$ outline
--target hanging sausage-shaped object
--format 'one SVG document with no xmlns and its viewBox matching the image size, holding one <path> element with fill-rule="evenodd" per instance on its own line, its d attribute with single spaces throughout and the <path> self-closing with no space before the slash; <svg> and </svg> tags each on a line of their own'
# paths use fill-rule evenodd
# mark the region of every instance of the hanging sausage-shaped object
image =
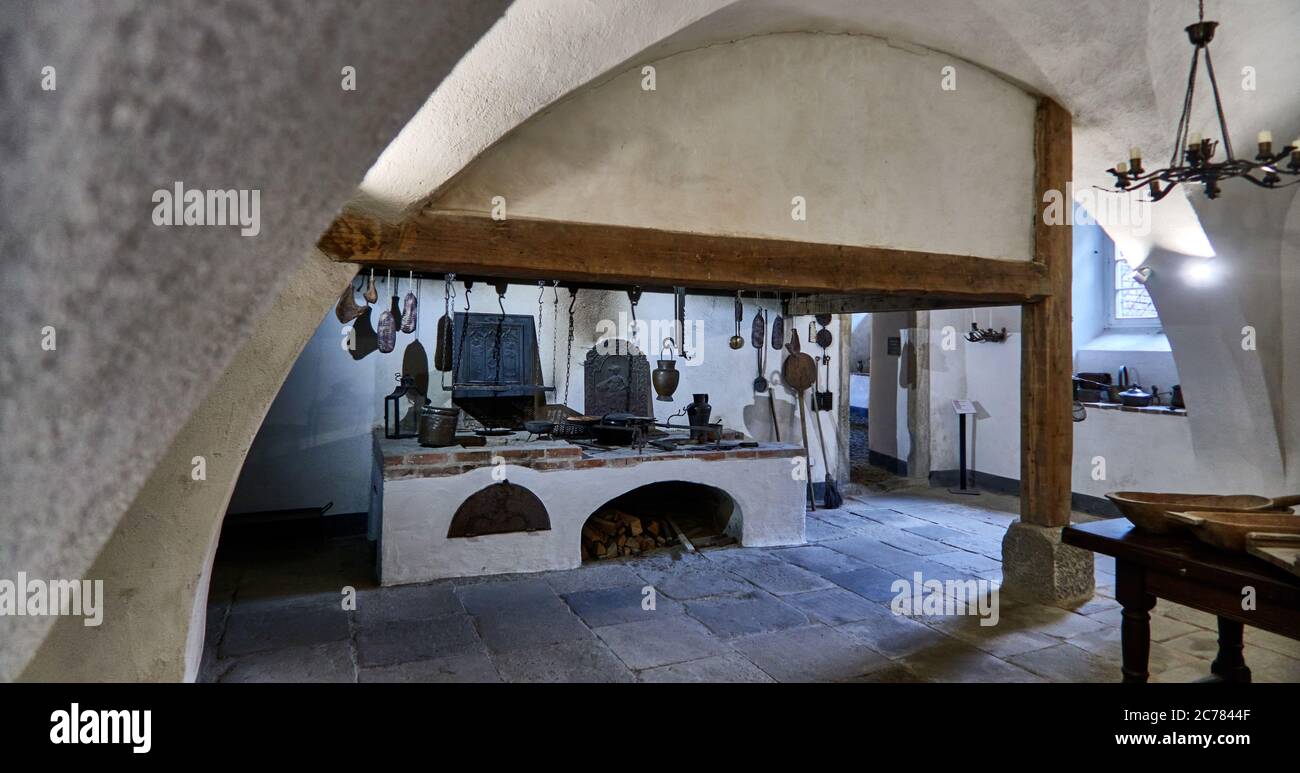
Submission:
<svg viewBox="0 0 1300 773">
<path fill-rule="evenodd" d="M 335 307 L 336 315 L 340 323 L 346 323 L 350 322 L 362 314 L 366 307 L 355 304 L 354 289 L 350 280 L 347 286 L 340 297 Z"/>
<path fill-rule="evenodd" d="M 414 278 L 412 270 L 410 279 L 412 287 L 408 287 L 408 293 L 404 296 L 401 317 L 401 331 L 405 333 L 411 333 L 415 331 L 417 323 L 417 315 L 418 299 L 414 291 L 417 280 Z"/>
<path fill-rule="evenodd" d="M 369 305 L 372 305 L 376 303 L 378 299 L 378 294 L 374 277 L 373 267 L 370 271 L 368 284 L 364 293 L 363 296 Z"/>
<path fill-rule="evenodd" d="M 771 328 L 771 347 L 779 351 L 784 346 L 785 328 L 784 318 L 779 310 L 778 310 L 772 321 Z"/>
<path fill-rule="evenodd" d="M 395 348 L 397 328 L 400 322 L 396 315 L 401 313 L 397 305 L 398 299 L 395 293 L 392 298 L 392 308 L 384 311 L 380 316 L 376 330 L 378 341 L 378 348 L 381 353 L 391 353 Z M 391 285 L 391 271 L 388 278 Z"/>
<path fill-rule="evenodd" d="M 395 284 L 390 271 L 388 277 L 388 282 L 391 294 L 390 312 L 393 318 L 395 332 L 401 326 L 402 320 L 402 311 L 400 301 L 398 286 L 400 283 L 400 277 Z"/>
</svg>

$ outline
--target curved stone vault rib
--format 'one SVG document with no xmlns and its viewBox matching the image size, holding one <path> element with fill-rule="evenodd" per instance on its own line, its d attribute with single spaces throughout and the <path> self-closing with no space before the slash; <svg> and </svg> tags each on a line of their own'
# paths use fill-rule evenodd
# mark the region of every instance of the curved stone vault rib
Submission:
<svg viewBox="0 0 1300 773">
<path fill-rule="evenodd" d="M 1161 158 L 1177 111 L 1188 50 L 1180 31 L 1192 11 L 1184 0 L 1106 0 L 1085 5 L 1069 0 L 929 0 L 901 3 L 884 0 L 659 0 L 653 3 L 519 0 L 463 59 L 461 54 L 498 18 L 505 0 L 338 2 L 287 0 L 243 16 L 215 13 L 204 3 L 182 0 L 167 14 L 149 14 L 143 6 L 45 2 L 19 5 L 1 20 L 4 89 L 33 107 L 0 114 L 0 234 L 8 334 L 0 345 L 1 488 L 8 496 L 0 548 L 0 576 L 85 577 L 110 539 L 147 485 L 190 449 L 171 445 L 188 421 L 226 400 L 218 385 L 262 371 L 259 393 L 228 408 L 232 425 L 264 411 L 293 359 L 238 361 L 240 350 L 257 354 L 256 332 L 296 271 L 311 268 L 311 246 L 347 196 L 394 216 L 419 207 L 480 154 L 521 123 L 583 86 L 651 58 L 740 36 L 796 31 L 869 34 L 949 53 L 1054 98 L 1075 115 L 1076 179 L 1088 186 L 1134 142 Z M 1225 101 L 1239 147 L 1249 147 L 1254 129 L 1271 128 L 1279 138 L 1300 134 L 1300 50 L 1291 40 L 1300 23 L 1300 7 L 1290 0 L 1211 4 L 1210 14 L 1224 23 L 1215 50 L 1222 74 L 1257 68 L 1259 92 L 1229 89 Z M 262 189 L 262 234 L 248 240 L 221 229 L 160 229 L 149 223 L 150 194 L 178 179 L 195 185 Z M 183 641 L 113 662 L 135 644 L 127 614 L 103 631 L 102 670 L 77 673 L 79 678 L 184 678 Z M 1264 228 L 1284 235 L 1281 262 L 1270 270 L 1294 298 L 1295 207 L 1258 228 L 1233 215 L 1206 230 L 1211 244 Z M 49 619 L 0 619 L 0 679 L 17 677 L 49 629 Z M 145 581 L 162 585 L 169 604 L 191 610 L 203 587 L 201 560 L 188 550 L 165 561 Z M 1147 244 L 1187 251 L 1181 238 L 1198 224 L 1188 204 L 1171 196 Z M 207 481 L 227 498 L 253 429 L 210 451 L 233 469 Z M 33 75 L 52 62 L 59 68 L 59 90 L 43 93 Z M 47 323 L 60 329 L 58 354 L 40 350 L 40 330 Z M 361 85 L 356 93 L 339 90 L 342 65 L 356 65 Z M 223 512 L 215 507 L 190 526 L 208 538 Z M 1278 383 L 1290 384 L 1298 355 L 1288 341 Z M 1300 419 L 1284 410 L 1282 435 L 1294 449 Z M 300 319 L 279 335 L 305 338 L 315 323 Z M 332 301 L 338 288 L 300 298 L 307 308 Z M 74 662 L 68 651 L 50 651 L 51 662 Z M 1295 325 L 1289 310 L 1280 325 L 1284 335 Z"/>
</svg>

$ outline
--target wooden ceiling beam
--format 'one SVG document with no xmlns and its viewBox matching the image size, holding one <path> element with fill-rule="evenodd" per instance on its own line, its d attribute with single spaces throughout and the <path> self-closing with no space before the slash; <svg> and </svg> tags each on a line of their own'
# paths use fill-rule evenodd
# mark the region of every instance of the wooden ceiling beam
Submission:
<svg viewBox="0 0 1300 773">
<path fill-rule="evenodd" d="M 931 293 L 923 294 L 901 295 L 865 293 L 815 293 L 796 296 L 789 301 L 787 312 L 792 315 L 809 315 L 821 313 L 843 314 L 952 309 L 1019 305 L 1021 301 L 1015 298 L 987 296 L 977 300 L 966 298 L 951 298 Z"/>
<path fill-rule="evenodd" d="M 499 221 L 480 215 L 425 211 L 400 224 L 386 223 L 356 212 L 344 212 L 321 238 L 318 247 L 333 259 L 395 270 L 497 277 L 520 280 L 548 280 L 720 290 L 775 291 L 801 293 L 867 294 L 923 301 L 919 308 L 953 307 L 1032 302 L 1046 297 L 1051 288 L 1047 271 L 1041 263 L 872 247 L 828 244 L 777 239 L 678 232 L 627 226 L 513 218 Z"/>
</svg>

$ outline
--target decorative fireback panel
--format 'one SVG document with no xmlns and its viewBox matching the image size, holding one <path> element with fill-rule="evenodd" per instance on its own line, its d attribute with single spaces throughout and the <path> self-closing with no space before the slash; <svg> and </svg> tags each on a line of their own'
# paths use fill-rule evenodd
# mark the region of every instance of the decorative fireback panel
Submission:
<svg viewBox="0 0 1300 773">
<path fill-rule="evenodd" d="M 544 506 L 535 494 L 525 487 L 505 481 L 488 486 L 473 494 L 463 502 L 454 515 L 447 534 L 447 538 L 470 537 L 494 534 L 544 530 L 550 530 L 549 516 Z"/>
<path fill-rule="evenodd" d="M 600 354 L 594 346 L 587 354 L 584 363 L 584 413 L 593 417 L 616 412 L 630 412 L 637 415 L 653 415 L 650 400 L 651 390 L 648 360 L 644 354 Z"/>
<path fill-rule="evenodd" d="M 454 381 L 460 390 L 471 391 L 476 387 L 533 386 L 540 371 L 534 322 L 532 315 L 467 314 L 458 312 L 455 316 L 453 343 Z"/>
<path fill-rule="evenodd" d="M 554 388 L 541 388 L 541 371 L 533 317 L 529 315 L 471 314 L 455 313 L 452 347 L 454 387 L 452 393 L 453 403 L 487 427 L 517 427 L 532 417 L 537 396 Z"/>
</svg>

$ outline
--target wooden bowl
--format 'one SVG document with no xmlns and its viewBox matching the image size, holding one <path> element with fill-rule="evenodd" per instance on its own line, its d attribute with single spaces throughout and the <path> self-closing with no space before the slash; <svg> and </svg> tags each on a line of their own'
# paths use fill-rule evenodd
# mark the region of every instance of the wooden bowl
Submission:
<svg viewBox="0 0 1300 773">
<path fill-rule="evenodd" d="M 1186 524 L 1166 517 L 1169 511 L 1208 510 L 1218 511 L 1251 512 L 1277 510 L 1272 499 L 1254 495 L 1225 495 L 1120 491 L 1105 495 L 1136 527 L 1146 532 L 1164 534 L 1186 529 Z"/>
<path fill-rule="evenodd" d="M 1219 549 L 1235 552 L 1245 552 L 1247 535 L 1253 533 L 1288 534 L 1300 535 L 1300 517 L 1288 511 L 1250 512 L 1213 510 L 1206 511 L 1168 512 L 1168 518 L 1188 526 L 1195 536 L 1203 542 Z"/>
</svg>

